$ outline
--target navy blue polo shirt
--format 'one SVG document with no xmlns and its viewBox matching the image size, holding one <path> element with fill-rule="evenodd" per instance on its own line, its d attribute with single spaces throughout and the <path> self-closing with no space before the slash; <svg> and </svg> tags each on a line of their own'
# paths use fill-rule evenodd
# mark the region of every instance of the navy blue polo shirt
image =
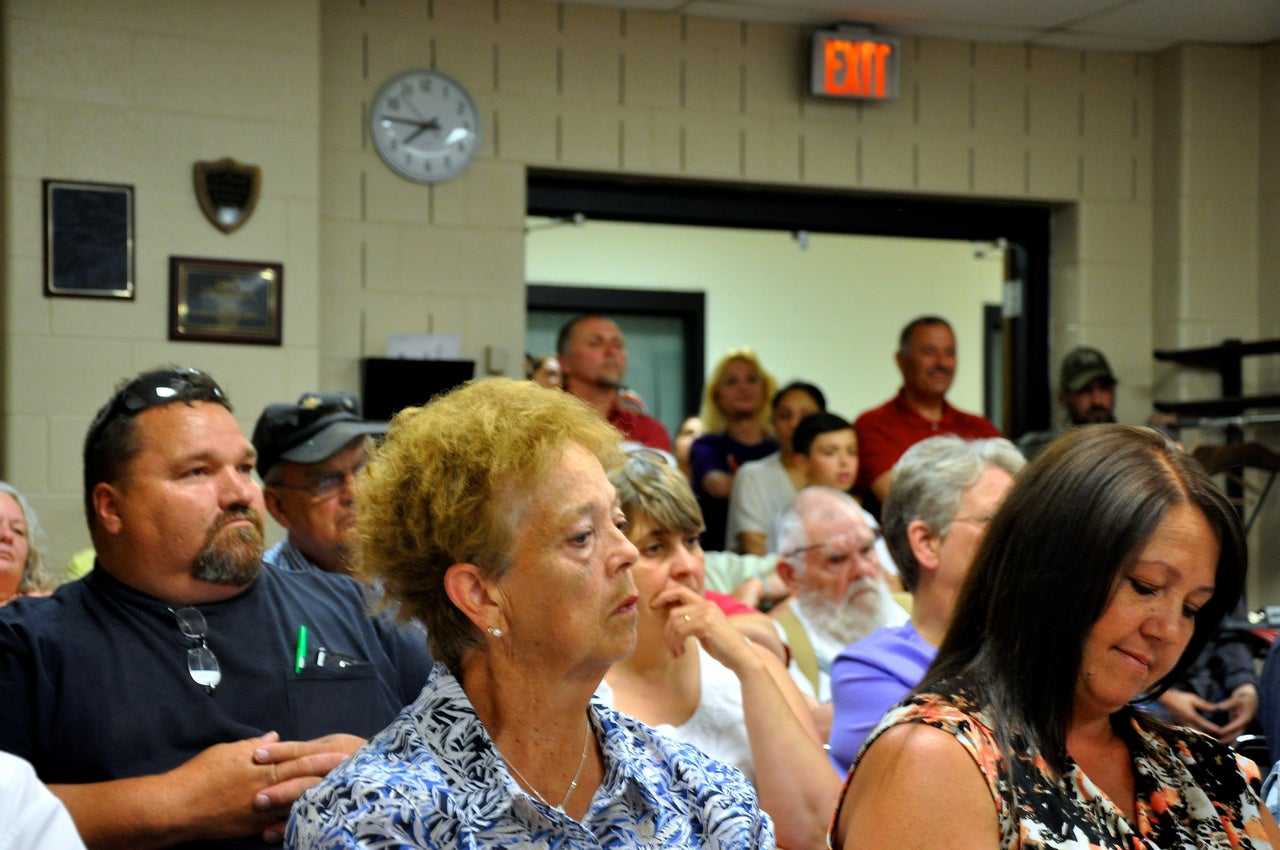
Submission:
<svg viewBox="0 0 1280 850">
<path fill-rule="evenodd" d="M 368 615 L 361 585 L 347 577 L 322 572 L 288 573 L 264 566 L 256 580 L 235 598 L 198 607 L 207 622 L 207 644 L 218 658 L 222 680 L 211 693 L 191 678 L 186 653 L 195 643 L 181 632 L 170 605 L 124 585 L 99 568 L 47 598 L 21 598 L 0 609 L 0 748 L 30 760 L 45 783 L 86 783 L 160 773 L 172 769 L 212 745 L 278 732 L 283 740 L 304 740 L 339 731 L 367 737 L 385 727 L 403 706 L 416 698 L 432 666 L 423 636 Z M 307 626 L 307 645 L 303 668 L 297 669 L 299 626 Z M 246 844 L 218 843 L 217 847 L 264 845 L 254 840 Z"/>
</svg>

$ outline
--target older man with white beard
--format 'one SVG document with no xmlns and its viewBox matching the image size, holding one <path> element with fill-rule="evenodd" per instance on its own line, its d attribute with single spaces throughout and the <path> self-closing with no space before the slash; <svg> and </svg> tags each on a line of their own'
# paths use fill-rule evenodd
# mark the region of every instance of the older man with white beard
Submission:
<svg viewBox="0 0 1280 850">
<path fill-rule="evenodd" d="M 833 488 L 816 486 L 803 489 L 776 519 L 772 551 L 781 552 L 776 572 L 791 593 L 789 598 L 770 612 L 783 630 L 792 653 L 791 673 L 798 685 L 815 699 L 814 718 L 822 735 L 829 733 L 832 719 L 830 669 L 835 656 L 847 646 L 883 626 L 900 625 L 908 620 L 908 613 L 894 601 L 885 580 L 883 567 L 875 551 L 879 535 L 869 527 L 858 504 L 847 494 Z"/>
</svg>

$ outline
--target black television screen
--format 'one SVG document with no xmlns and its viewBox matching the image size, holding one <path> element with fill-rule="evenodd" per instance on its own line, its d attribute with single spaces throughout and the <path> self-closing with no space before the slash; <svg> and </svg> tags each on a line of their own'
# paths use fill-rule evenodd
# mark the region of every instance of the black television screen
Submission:
<svg viewBox="0 0 1280 850">
<path fill-rule="evenodd" d="M 361 381 L 364 419 L 375 421 L 388 421 L 402 408 L 423 405 L 433 397 L 460 385 L 474 376 L 475 364 L 474 360 L 421 360 L 386 358 L 364 358 L 361 362 Z"/>
</svg>

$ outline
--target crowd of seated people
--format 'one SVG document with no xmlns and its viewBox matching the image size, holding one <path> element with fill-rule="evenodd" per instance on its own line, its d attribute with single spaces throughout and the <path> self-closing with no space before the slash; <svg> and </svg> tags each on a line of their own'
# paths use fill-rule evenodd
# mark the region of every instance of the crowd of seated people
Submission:
<svg viewBox="0 0 1280 850">
<path fill-rule="evenodd" d="M 36 847 L 422 847 L 628 843 L 699 847 L 1017 845 L 1280 847 L 1280 831 L 1258 795 L 1262 770 L 1221 745 L 1256 727 L 1258 684 L 1254 659 L 1229 653 L 1215 630 L 1243 587 L 1244 551 L 1238 519 L 1194 460 L 1153 432 L 1105 424 L 1064 430 L 1032 465 L 988 423 L 945 401 L 955 369 L 955 336 L 946 320 L 928 315 L 904 327 L 896 356 L 904 381 L 897 397 L 850 423 L 810 381 L 777 385 L 751 348 L 727 351 L 708 378 L 703 407 L 672 439 L 624 384 L 626 342 L 611 319 L 582 315 L 563 328 L 555 356 L 530 363 L 529 380 L 481 379 L 402 414 L 391 427 L 363 421 L 350 393 L 311 393 L 265 408 L 247 440 L 220 385 L 196 368 L 157 368 L 121 382 L 85 434 L 84 504 L 93 569 L 59 588 L 33 508 L 15 487 L 0 481 L 0 807 L 0 844 Z M 277 519 L 285 537 L 268 549 L 263 515 Z M 927 797 L 931 818 L 911 817 Z"/>
</svg>

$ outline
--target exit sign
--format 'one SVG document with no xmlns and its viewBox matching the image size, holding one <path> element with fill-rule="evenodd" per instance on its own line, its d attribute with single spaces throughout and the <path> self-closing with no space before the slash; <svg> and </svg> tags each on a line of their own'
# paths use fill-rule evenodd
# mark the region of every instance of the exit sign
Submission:
<svg viewBox="0 0 1280 850">
<path fill-rule="evenodd" d="M 811 92 L 818 96 L 877 101 L 896 100 L 898 96 L 899 39 L 875 36 L 862 28 L 814 32 L 812 54 Z"/>
</svg>

